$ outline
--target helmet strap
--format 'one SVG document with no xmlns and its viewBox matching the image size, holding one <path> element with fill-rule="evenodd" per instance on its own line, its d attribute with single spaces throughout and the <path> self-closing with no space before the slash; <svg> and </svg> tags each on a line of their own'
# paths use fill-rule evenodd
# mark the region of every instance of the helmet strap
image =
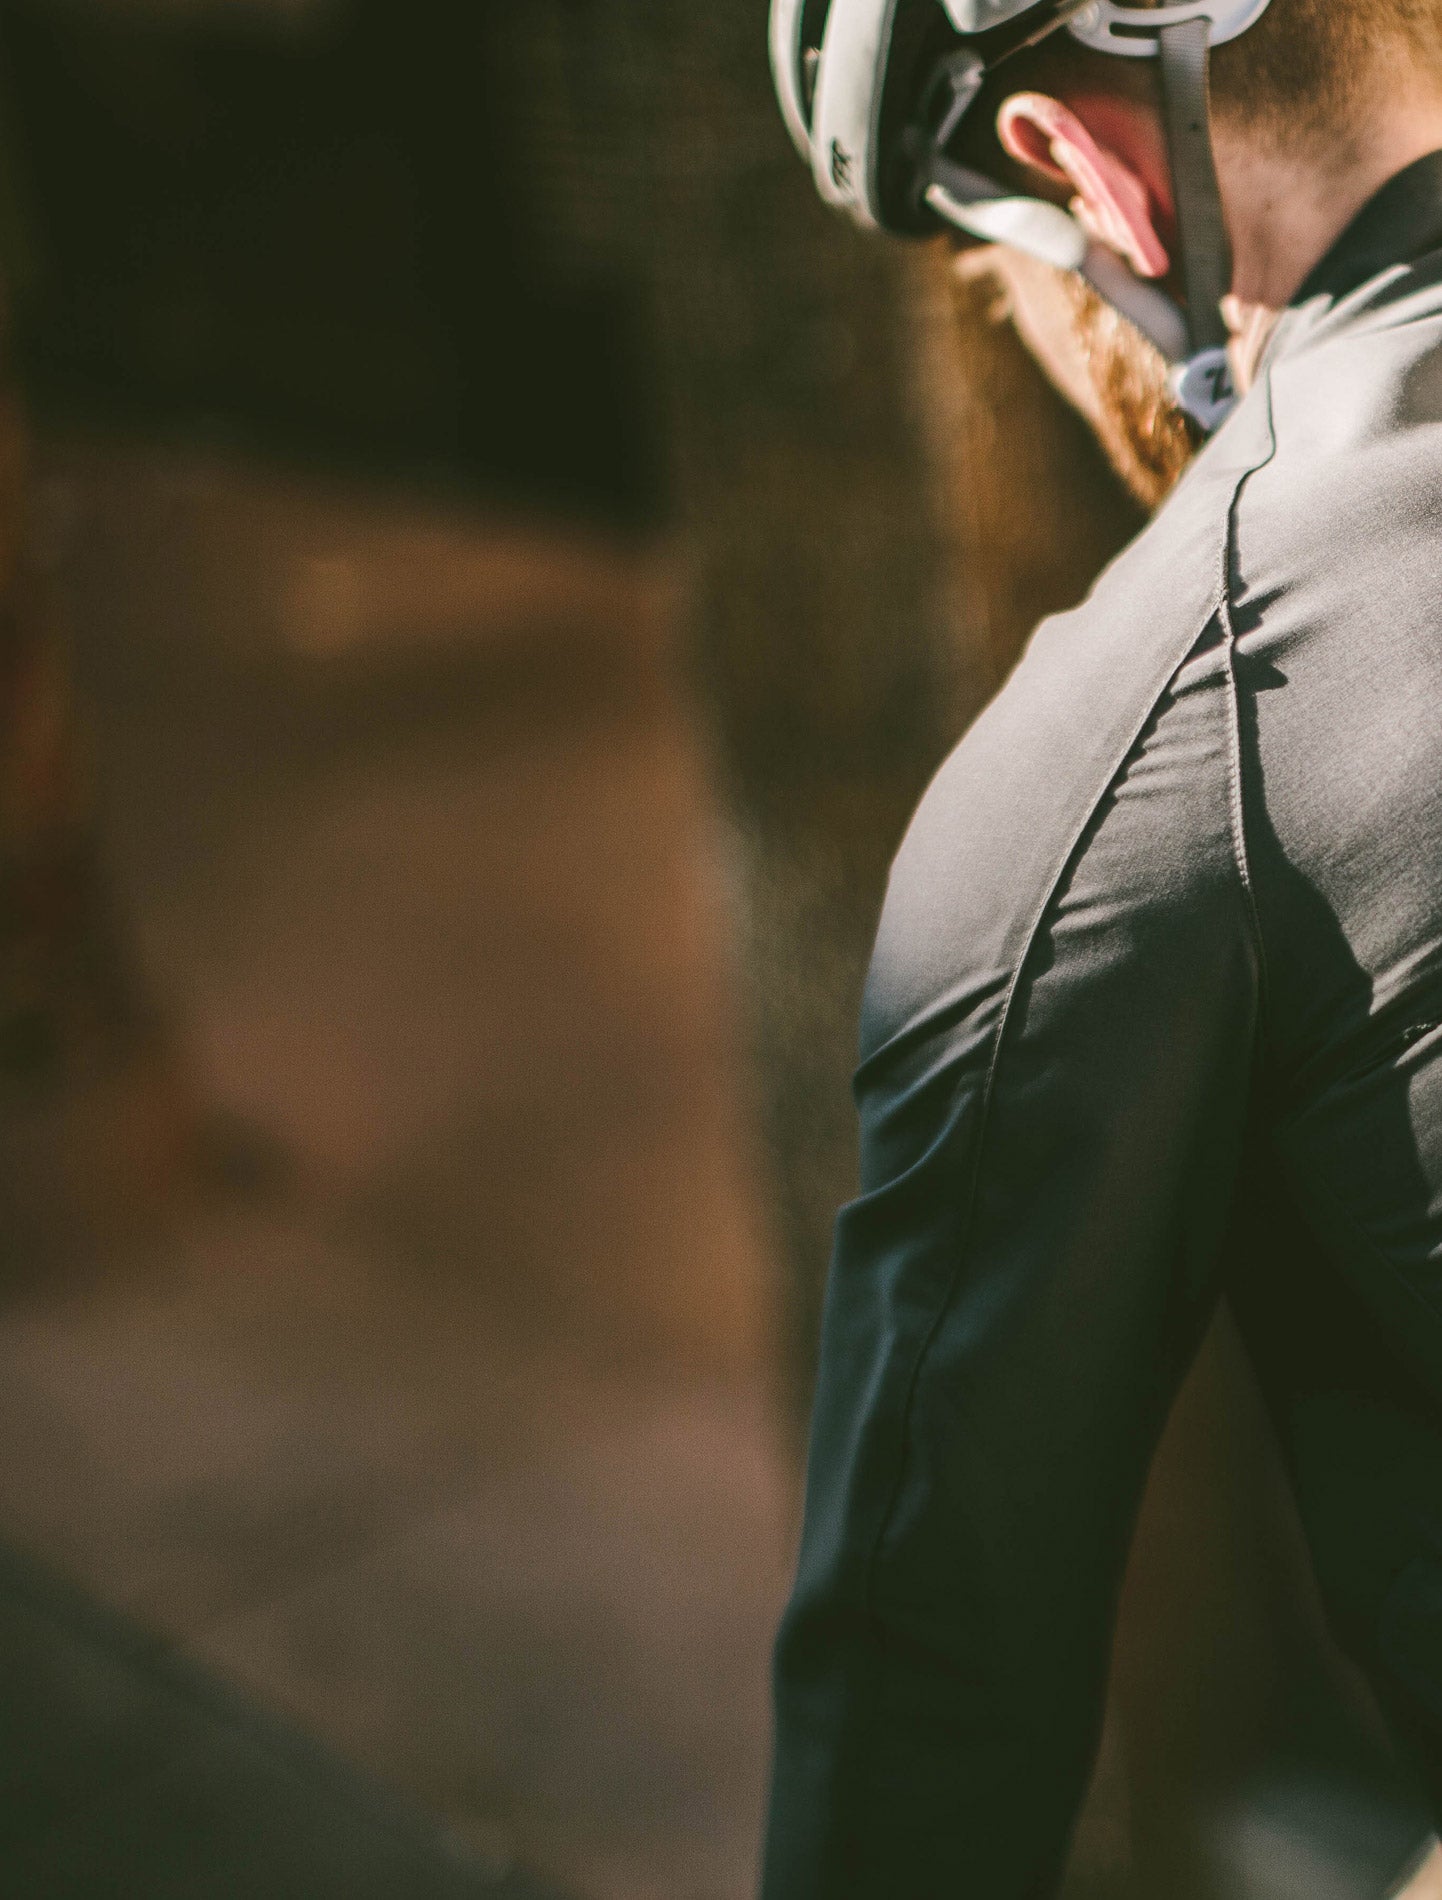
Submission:
<svg viewBox="0 0 1442 1900">
<path fill-rule="evenodd" d="M 1231 253 L 1225 225 L 1212 136 L 1209 81 L 1211 22 L 1203 16 L 1161 28 L 1157 38 L 1164 120 L 1167 138 L 1186 303 L 1189 356 L 1174 375 L 1174 394 L 1203 429 L 1216 429 L 1235 403 L 1227 355 L 1229 337 L 1220 307 L 1231 286 Z"/>
<path fill-rule="evenodd" d="M 944 147 L 978 91 L 984 67 L 972 53 L 944 62 L 933 82 L 935 132 L 912 135 L 920 196 L 944 220 L 986 240 L 1004 242 L 1057 266 L 1077 270 L 1173 362 L 1172 389 L 1176 401 L 1206 434 L 1215 431 L 1236 404 L 1228 356 L 1229 339 L 1220 306 L 1230 287 L 1231 260 L 1213 149 L 1209 88 L 1211 20 L 1203 14 L 1159 29 L 1156 42 L 1186 308 L 1184 313 L 1162 289 L 1137 278 L 1125 264 L 1102 246 L 1090 244 L 1070 215 L 1051 203 L 1018 196 L 947 158 Z M 939 95 L 943 85 L 951 97 L 942 106 Z"/>
</svg>

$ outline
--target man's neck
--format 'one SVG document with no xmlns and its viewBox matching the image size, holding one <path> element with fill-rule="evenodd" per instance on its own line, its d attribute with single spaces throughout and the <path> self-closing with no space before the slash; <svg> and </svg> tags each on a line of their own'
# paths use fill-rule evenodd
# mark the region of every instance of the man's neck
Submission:
<svg viewBox="0 0 1442 1900">
<path fill-rule="evenodd" d="M 1393 177 L 1418 159 L 1442 147 L 1442 96 L 1431 88 L 1392 98 L 1375 112 L 1358 116 L 1366 131 L 1339 138 L 1328 151 L 1319 145 L 1287 152 L 1220 129 L 1217 141 L 1218 167 L 1234 256 L 1233 292 L 1223 306 L 1233 337 L 1233 367 L 1241 388 L 1249 386 L 1275 320 L 1366 203 Z"/>
</svg>

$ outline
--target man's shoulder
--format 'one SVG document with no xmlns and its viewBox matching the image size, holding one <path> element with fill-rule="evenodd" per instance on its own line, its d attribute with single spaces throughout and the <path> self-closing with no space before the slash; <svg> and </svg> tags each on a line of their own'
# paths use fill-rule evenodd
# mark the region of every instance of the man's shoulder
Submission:
<svg viewBox="0 0 1442 1900">
<path fill-rule="evenodd" d="M 1320 339 L 1272 369 L 1268 391 L 1274 451 L 1243 487 L 1236 507 L 1230 582 L 1243 636 L 1283 627 L 1296 645 L 1305 634 L 1320 656 L 1330 640 L 1367 644 L 1374 664 L 1433 667 L 1442 656 L 1436 632 L 1442 600 L 1442 311 L 1423 308 L 1408 322 L 1363 324 Z"/>
<path fill-rule="evenodd" d="M 916 812 L 893 868 L 871 978 L 870 1040 L 883 1040 L 934 1009 L 939 997 L 995 1000 L 1022 960 L 1077 850 L 1183 680 L 1193 700 L 1220 682 L 1214 666 L 1187 667 L 1218 625 L 1229 506 L 1237 475 L 1214 473 L 1195 482 L 1114 561 L 1080 607 L 1042 623 L 1010 679 L 946 761 Z M 1194 822 L 1211 833 L 1218 807 L 1199 781 L 1195 797 L 1151 800 L 1147 813 L 1156 857 L 1205 880 L 1212 864 L 1208 849 L 1189 850 L 1177 832 Z M 1223 747 L 1181 747 L 1174 764 L 1225 795 L 1227 763 Z M 1157 877 L 1157 896 L 1178 897 L 1178 879 Z"/>
<path fill-rule="evenodd" d="M 1269 370 L 1265 392 L 1273 442 L 1272 454 L 1245 488 L 1242 519 L 1255 535 L 1302 554 L 1312 563 L 1341 567 L 1410 538 L 1418 552 L 1437 558 L 1437 525 L 1442 486 L 1442 291 L 1430 290 L 1353 316 L 1351 322 L 1326 322 Z M 1431 532 L 1418 538 L 1417 527 L 1428 524 Z"/>
</svg>

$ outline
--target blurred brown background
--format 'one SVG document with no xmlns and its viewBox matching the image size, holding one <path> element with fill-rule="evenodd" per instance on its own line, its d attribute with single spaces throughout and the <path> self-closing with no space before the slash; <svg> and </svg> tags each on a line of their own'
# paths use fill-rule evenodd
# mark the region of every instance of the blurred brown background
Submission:
<svg viewBox="0 0 1442 1900">
<path fill-rule="evenodd" d="M 1022 358 L 993 289 L 952 281 L 944 258 L 863 244 L 815 206 L 771 104 L 761 0 L 7 0 L 0 10 L 1 240 L 11 315 L 0 481 L 0 1566 L 0 1848 L 26 1896 L 568 1893 L 582 1900 L 738 1900 L 751 1890 L 767 1753 L 766 1656 L 792 1556 L 805 1408 L 831 1217 L 850 1190 L 853 1015 L 887 861 L 920 787 L 1043 612 L 1076 596 L 1139 522 L 1079 428 Z M 1421 1828 L 1325 1642 L 1245 1373 L 1220 1334 L 1173 1433 L 1131 1583 L 1112 1723 L 1073 1878 L 1076 1895 L 1378 1895 Z"/>
</svg>

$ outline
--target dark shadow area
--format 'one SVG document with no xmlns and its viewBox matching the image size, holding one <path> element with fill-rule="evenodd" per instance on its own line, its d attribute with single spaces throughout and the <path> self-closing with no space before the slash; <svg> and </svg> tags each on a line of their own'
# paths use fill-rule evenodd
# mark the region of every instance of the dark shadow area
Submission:
<svg viewBox="0 0 1442 1900">
<path fill-rule="evenodd" d="M 8 1890 L 34 1900 L 123 1900 L 218 1900 L 244 1893 L 296 1900 L 557 1900 L 558 1893 L 477 1852 L 326 1751 L 187 1662 L 166 1644 L 98 1607 L 13 1550 L 0 1548 L 0 1847 Z"/>
<path fill-rule="evenodd" d="M 33 400 L 46 419 L 85 417 L 231 441 L 396 479 L 481 489 L 634 527 L 656 518 L 660 481 L 640 299 L 619 276 L 568 281 L 547 267 L 513 121 L 515 104 L 496 75 L 490 0 L 411 0 L 402 13 L 386 0 L 331 6 L 152 8 L 19 0 L 0 19 L 9 202 L 7 280 L 18 287 L 16 348 Z"/>
</svg>

